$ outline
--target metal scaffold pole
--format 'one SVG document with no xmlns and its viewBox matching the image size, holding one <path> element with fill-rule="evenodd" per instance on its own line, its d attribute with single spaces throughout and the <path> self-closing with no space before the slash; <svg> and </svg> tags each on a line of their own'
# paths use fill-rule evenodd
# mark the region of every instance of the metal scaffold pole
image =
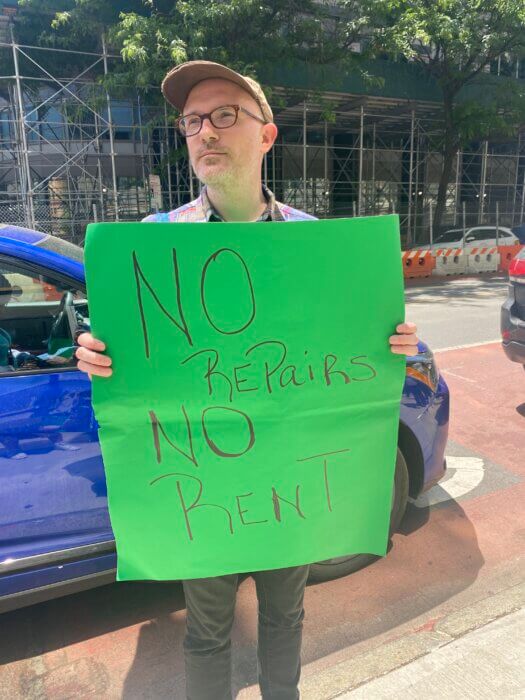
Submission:
<svg viewBox="0 0 525 700">
<path fill-rule="evenodd" d="M 307 118 L 306 114 L 307 110 L 306 101 L 304 101 L 303 104 L 303 207 L 306 211 L 308 209 L 307 200 Z"/>
<path fill-rule="evenodd" d="M 272 190 L 275 194 L 276 186 L 276 149 L 274 148 L 272 155 Z"/>
<path fill-rule="evenodd" d="M 164 100 L 164 121 L 165 133 L 166 155 L 167 178 L 168 184 L 168 191 L 169 209 L 173 210 L 172 193 L 171 165 L 170 158 L 170 149 L 169 140 L 168 123 L 167 106 Z"/>
<path fill-rule="evenodd" d="M 521 200 L 520 215 L 520 219 L 519 224 L 523 223 L 524 218 L 525 202 L 525 167 L 524 169 L 522 187 Z"/>
<path fill-rule="evenodd" d="M 377 211 L 376 200 L 374 195 L 376 186 L 375 179 L 376 181 L 376 125 L 375 122 L 373 126 L 372 147 L 372 209 L 372 213 L 376 215 Z"/>
<path fill-rule="evenodd" d="M 324 124 L 324 144 L 323 163 L 324 187 L 323 206 L 327 209 L 329 209 L 330 196 L 330 192 L 328 164 L 328 123 L 325 119 Z"/>
<path fill-rule="evenodd" d="M 412 232 L 412 222 L 413 204 L 416 194 L 413 187 L 414 149 L 415 118 L 415 111 L 414 108 L 411 112 L 410 150 L 409 157 L 409 167 L 408 190 L 408 201 L 407 224 L 407 229 L 409 238 L 408 243 L 410 245 L 415 237 Z"/>
<path fill-rule="evenodd" d="M 11 42 L 15 72 L 16 95 L 17 99 L 18 117 L 18 127 L 22 148 L 22 160 L 23 170 L 21 174 L 21 178 L 25 191 L 23 194 L 26 198 L 26 220 L 28 228 L 35 228 L 35 216 L 33 194 L 32 179 L 29 158 L 29 154 L 25 122 L 24 106 L 18 57 L 18 48 L 15 41 L 12 26 L 11 29 Z"/>
<path fill-rule="evenodd" d="M 111 100 L 107 89 L 105 89 L 109 130 L 110 152 L 112 176 L 112 180 L 115 220 L 119 221 L 118 200 L 118 194 L 116 170 L 114 140 L 114 126 L 112 118 L 111 105 Z M 103 57 L 104 75 L 107 77 L 108 73 L 107 52 L 105 36 L 102 34 L 101 41 L 102 39 Z"/>
<path fill-rule="evenodd" d="M 479 210 L 479 224 L 483 224 L 484 208 L 484 203 L 486 192 L 487 167 L 488 153 L 488 142 L 486 139 L 483 144 L 482 160 L 481 171 L 481 178 Z"/>
<path fill-rule="evenodd" d="M 420 160 L 420 151 L 421 131 L 419 119 L 417 120 L 415 126 L 415 147 L 414 158 L 415 162 L 414 171 L 415 172 L 414 181 L 415 200 L 416 204 L 414 208 L 412 241 L 416 241 L 418 230 L 418 212 L 421 211 L 421 217 L 424 222 L 424 177 L 422 182 L 420 182 L 420 172 L 422 169 Z M 422 224 L 421 229 L 423 230 L 424 226 Z"/>
<path fill-rule="evenodd" d="M 103 221 L 105 217 L 104 206 L 103 173 L 101 159 L 101 147 L 99 135 L 100 130 L 99 121 L 99 115 L 95 113 L 94 115 L 95 133 L 95 149 L 97 156 L 97 170 L 98 192 L 100 204 L 100 214 Z"/>
<path fill-rule="evenodd" d="M 137 93 L 137 112 L 139 131 L 140 152 L 140 156 L 142 180 L 144 190 L 147 203 L 148 211 L 151 210 L 151 192 L 148 179 L 146 175 L 145 156 L 145 144 L 143 131 L 142 112 L 142 104 L 139 93 Z"/>
<path fill-rule="evenodd" d="M 455 193 L 454 216 L 454 227 L 457 223 L 458 210 L 460 202 L 460 178 L 461 156 L 461 152 L 458 147 L 456 158 L 456 166 L 455 189 Z"/>
<path fill-rule="evenodd" d="M 178 154 L 177 152 L 177 158 L 175 162 L 176 187 L 177 199 L 177 207 L 181 206 L 181 179 L 179 163 Z M 178 138 L 177 131 L 175 128 L 174 132 L 175 150 L 178 151 Z"/>
<path fill-rule="evenodd" d="M 519 172 L 521 152 L 521 131 L 518 134 L 518 139 L 516 155 L 515 171 L 514 186 L 514 195 L 512 203 L 512 225 L 514 226 L 516 223 L 516 197 L 518 192 L 519 182 Z"/>
<path fill-rule="evenodd" d="M 357 212 L 358 217 L 362 215 L 362 201 L 363 185 L 362 181 L 363 175 L 363 158 L 364 136 L 364 107 L 365 106 L 361 105 L 360 112 L 360 121 L 359 144 L 359 171 Z"/>
</svg>

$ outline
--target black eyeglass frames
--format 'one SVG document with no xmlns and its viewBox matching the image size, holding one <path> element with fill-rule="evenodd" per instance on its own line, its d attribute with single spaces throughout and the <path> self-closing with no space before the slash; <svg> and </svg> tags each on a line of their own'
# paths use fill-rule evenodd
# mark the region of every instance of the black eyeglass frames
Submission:
<svg viewBox="0 0 525 700">
<path fill-rule="evenodd" d="M 206 114 L 199 114 L 193 113 L 181 116 L 176 121 L 176 126 L 182 135 L 186 137 L 197 135 L 202 128 L 204 119 L 208 118 L 213 126 L 218 129 L 223 129 L 233 127 L 237 121 L 239 112 L 242 112 L 264 124 L 268 123 L 264 119 L 254 114 L 242 106 L 236 105 L 223 105 Z"/>
</svg>

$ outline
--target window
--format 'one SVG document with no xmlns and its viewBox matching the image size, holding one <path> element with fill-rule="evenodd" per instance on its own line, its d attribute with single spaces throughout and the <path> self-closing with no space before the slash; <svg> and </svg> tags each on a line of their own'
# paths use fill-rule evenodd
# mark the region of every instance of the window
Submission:
<svg viewBox="0 0 525 700">
<path fill-rule="evenodd" d="M 89 328 L 88 308 L 85 293 L 70 283 L 54 280 L 45 275 L 36 273 L 18 264 L 5 263 L 0 260 L 0 374 L 10 374 L 14 372 L 57 369 L 75 366 L 73 333 L 79 328 Z"/>
<path fill-rule="evenodd" d="M 463 234 L 463 229 L 456 229 L 454 230 L 450 230 L 442 234 L 435 239 L 435 243 L 446 243 L 458 241 L 461 241 Z"/>
<path fill-rule="evenodd" d="M 467 239 L 471 239 L 475 241 L 482 241 L 494 238 L 495 236 L 495 230 L 487 229 L 477 229 L 467 234 Z"/>
<path fill-rule="evenodd" d="M 492 240 L 496 238 L 496 227 L 492 228 L 482 228 L 473 230 L 467 234 L 467 239 L 472 239 L 472 240 L 481 242 L 483 241 Z M 501 236 L 501 230 L 500 233 Z"/>
</svg>

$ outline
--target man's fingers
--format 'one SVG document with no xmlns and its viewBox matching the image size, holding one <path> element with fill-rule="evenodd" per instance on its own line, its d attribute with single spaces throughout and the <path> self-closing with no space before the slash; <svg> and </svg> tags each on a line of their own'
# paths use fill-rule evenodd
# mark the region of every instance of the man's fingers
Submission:
<svg viewBox="0 0 525 700">
<path fill-rule="evenodd" d="M 80 346 L 75 353 L 77 358 L 85 363 L 96 366 L 107 367 L 111 366 L 112 362 L 111 358 L 98 352 L 95 352 L 88 349 L 86 347 Z"/>
<path fill-rule="evenodd" d="M 417 346 L 418 340 L 417 336 L 413 334 L 405 334 L 401 335 L 394 335 L 389 338 L 390 345 L 412 345 Z"/>
<path fill-rule="evenodd" d="M 93 375 L 104 377 L 108 377 L 112 375 L 112 369 L 108 367 L 103 367 L 99 365 L 94 365 L 87 363 L 83 361 L 78 361 L 77 368 L 81 371 L 86 373 L 91 377 Z"/>
<path fill-rule="evenodd" d="M 101 341 L 93 337 L 91 333 L 86 332 L 79 335 L 77 341 L 80 346 L 85 347 L 91 350 L 98 351 L 104 351 L 106 348 L 105 344 Z"/>
<path fill-rule="evenodd" d="M 418 354 L 418 345 L 391 345 L 391 351 L 395 354 L 400 354 L 410 356 L 414 356 Z"/>
<path fill-rule="evenodd" d="M 396 331 L 397 333 L 406 334 L 412 334 L 416 333 L 417 329 L 417 328 L 416 324 L 409 322 L 405 322 L 400 324 L 396 327 Z"/>
</svg>

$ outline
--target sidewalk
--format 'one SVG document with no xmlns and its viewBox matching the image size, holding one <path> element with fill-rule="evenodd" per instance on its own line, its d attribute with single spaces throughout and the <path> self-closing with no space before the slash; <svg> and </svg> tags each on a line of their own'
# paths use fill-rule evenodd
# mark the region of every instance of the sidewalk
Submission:
<svg viewBox="0 0 525 700">
<path fill-rule="evenodd" d="M 305 667 L 301 684 L 301 697 L 305 700 L 380 700 L 401 697 L 430 700 L 487 700 L 525 697 L 525 582 L 520 582 L 455 610 L 442 617 L 431 618 L 422 626 L 403 630 L 400 635 L 360 653 L 341 656 L 310 672 Z"/>
<path fill-rule="evenodd" d="M 401 697 L 417 700 L 421 698 L 441 700 L 460 698 L 464 699 L 525 698 L 525 608 L 498 619 L 444 646 L 440 647 L 402 667 L 337 697 L 352 700 L 389 700 L 394 697 Z"/>
</svg>

